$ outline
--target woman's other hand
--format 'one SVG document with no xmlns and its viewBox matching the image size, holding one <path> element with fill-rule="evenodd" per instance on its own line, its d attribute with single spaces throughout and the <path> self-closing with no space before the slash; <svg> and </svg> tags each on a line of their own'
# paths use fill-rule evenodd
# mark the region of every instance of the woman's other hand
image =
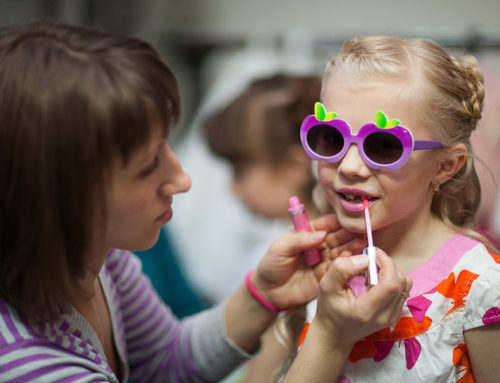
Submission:
<svg viewBox="0 0 500 383">
<path fill-rule="evenodd" d="M 360 252 L 367 242 L 362 236 L 342 229 L 335 215 L 330 214 L 311 221 L 312 232 L 290 232 L 275 241 L 261 261 L 256 271 L 252 276 L 252 282 L 263 296 L 276 307 L 283 309 L 302 304 L 316 297 L 319 290 L 319 282 L 331 261 L 340 255 Z M 322 261 L 313 267 L 306 265 L 302 253 L 305 249 L 317 247 L 321 250 Z"/>
</svg>

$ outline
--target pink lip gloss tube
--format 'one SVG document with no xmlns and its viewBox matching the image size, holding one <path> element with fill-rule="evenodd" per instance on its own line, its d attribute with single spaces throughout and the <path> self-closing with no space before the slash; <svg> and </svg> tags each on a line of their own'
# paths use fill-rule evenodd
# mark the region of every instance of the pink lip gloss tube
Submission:
<svg viewBox="0 0 500 383">
<path fill-rule="evenodd" d="M 298 232 L 305 231 L 312 232 L 309 222 L 304 206 L 296 195 L 289 198 L 289 211 L 292 222 L 296 231 Z M 304 255 L 305 259 L 307 265 L 311 266 L 316 264 L 321 261 L 321 256 L 319 250 L 316 248 L 311 248 L 304 251 Z"/>
</svg>

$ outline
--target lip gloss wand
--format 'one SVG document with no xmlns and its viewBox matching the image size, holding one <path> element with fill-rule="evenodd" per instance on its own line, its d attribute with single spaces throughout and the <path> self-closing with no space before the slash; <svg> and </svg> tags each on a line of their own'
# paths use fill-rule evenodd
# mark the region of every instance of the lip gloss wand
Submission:
<svg viewBox="0 0 500 383">
<path fill-rule="evenodd" d="M 368 247 L 364 249 L 363 253 L 368 254 L 369 260 L 368 277 L 368 281 L 369 285 L 374 285 L 378 284 L 378 274 L 376 260 L 376 248 L 373 244 L 373 241 L 371 225 L 369 210 L 369 203 L 368 199 L 364 198 L 363 201 L 363 205 L 365 214 L 366 228 L 367 235 Z"/>
</svg>

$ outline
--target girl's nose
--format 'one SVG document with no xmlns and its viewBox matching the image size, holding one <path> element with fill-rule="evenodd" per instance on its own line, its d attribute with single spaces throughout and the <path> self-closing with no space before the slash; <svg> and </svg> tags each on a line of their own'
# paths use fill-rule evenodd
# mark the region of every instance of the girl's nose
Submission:
<svg viewBox="0 0 500 383">
<path fill-rule="evenodd" d="M 366 178 L 371 174 L 370 169 L 364 162 L 362 158 L 356 145 L 352 144 L 345 155 L 340 162 L 338 168 L 339 173 L 340 173 L 348 178 Z"/>
</svg>

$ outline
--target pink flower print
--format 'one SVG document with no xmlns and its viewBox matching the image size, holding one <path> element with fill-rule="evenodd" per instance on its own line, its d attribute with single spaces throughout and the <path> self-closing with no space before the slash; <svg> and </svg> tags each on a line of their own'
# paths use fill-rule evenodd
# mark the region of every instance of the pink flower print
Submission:
<svg viewBox="0 0 500 383">
<path fill-rule="evenodd" d="M 412 317 L 403 317 L 398 322 L 392 331 L 388 328 L 383 329 L 369 336 L 364 340 L 356 342 L 349 356 L 349 360 L 354 363 L 362 359 L 369 358 L 373 358 L 374 362 L 379 362 L 383 360 L 388 356 L 396 341 L 404 342 L 405 349 L 406 365 L 408 369 L 412 369 L 419 357 L 421 352 L 421 346 L 415 337 L 429 329 L 432 323 L 431 318 L 426 317 L 419 322 Z"/>
<path fill-rule="evenodd" d="M 490 324 L 496 323 L 500 321 L 500 307 L 494 307 L 490 309 L 486 311 L 486 312 L 483 316 L 482 320 L 485 325 Z"/>
<path fill-rule="evenodd" d="M 347 377 L 343 375 L 342 375 L 338 378 L 337 383 L 351 383 L 350 379 Z"/>
<path fill-rule="evenodd" d="M 405 348 L 405 353 L 407 369 L 410 370 L 415 364 L 416 363 L 421 352 L 421 346 L 419 342 L 418 342 L 416 338 L 409 338 L 411 339 L 406 339 L 404 340 Z"/>
<path fill-rule="evenodd" d="M 421 322 L 425 319 L 425 315 L 428 309 L 432 303 L 432 301 L 428 299 L 423 296 L 419 296 L 412 298 L 407 301 L 407 306 L 413 317 L 417 322 Z"/>
<path fill-rule="evenodd" d="M 373 358 L 375 362 L 379 362 L 385 359 L 390 352 L 395 342 L 396 341 L 375 341 L 373 342 L 377 349 L 377 353 Z"/>
</svg>

